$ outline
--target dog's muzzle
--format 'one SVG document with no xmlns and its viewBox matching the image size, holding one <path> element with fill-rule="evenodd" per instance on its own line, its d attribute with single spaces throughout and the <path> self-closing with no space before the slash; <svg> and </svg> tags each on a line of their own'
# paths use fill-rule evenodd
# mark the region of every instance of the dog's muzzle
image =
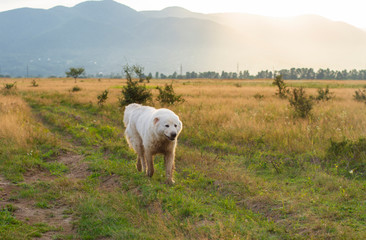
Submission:
<svg viewBox="0 0 366 240">
<path fill-rule="evenodd" d="M 170 136 L 166 135 L 165 135 L 170 141 L 174 141 L 177 135 L 176 133 L 171 133 Z"/>
</svg>

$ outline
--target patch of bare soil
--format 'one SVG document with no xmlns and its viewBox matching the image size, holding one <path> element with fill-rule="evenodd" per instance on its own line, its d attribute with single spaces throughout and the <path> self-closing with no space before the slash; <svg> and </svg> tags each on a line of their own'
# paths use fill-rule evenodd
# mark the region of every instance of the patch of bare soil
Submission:
<svg viewBox="0 0 366 240">
<path fill-rule="evenodd" d="M 0 209 L 7 205 L 11 205 L 15 207 L 15 211 L 14 214 L 16 218 L 31 225 L 37 223 L 45 223 L 56 228 L 56 230 L 44 233 L 41 238 L 36 238 L 43 240 L 54 239 L 54 235 L 75 235 L 75 229 L 73 229 L 73 217 L 70 213 L 70 207 L 61 203 L 57 203 L 49 208 L 37 208 L 35 205 L 35 201 L 30 199 L 22 199 L 12 198 L 13 195 L 14 197 L 21 188 L 16 184 L 11 183 L 0 176 Z M 64 164 L 69 168 L 69 172 L 65 176 L 72 180 L 78 180 L 87 177 L 90 173 L 86 162 L 82 162 L 83 156 L 68 153 L 60 156 L 55 160 Z M 38 171 L 27 172 L 24 177 L 26 184 L 31 184 L 37 181 L 51 181 L 55 179 L 55 176 L 51 176 L 48 172 Z"/>
<path fill-rule="evenodd" d="M 47 209 L 35 208 L 35 200 L 11 198 L 15 196 L 20 189 L 18 185 L 11 183 L 4 179 L 5 178 L 0 177 L 0 209 L 4 208 L 8 205 L 12 205 L 15 210 L 14 214 L 17 219 L 31 225 L 38 223 L 44 223 L 55 228 L 55 231 L 51 231 L 44 234 L 40 239 L 54 239 L 51 237 L 55 234 L 73 234 L 72 221 L 72 216 L 67 214 L 67 206 L 57 205 Z"/>
<path fill-rule="evenodd" d="M 117 175 L 111 174 L 113 175 L 107 176 L 103 176 L 101 179 L 101 183 L 99 187 L 99 189 L 105 191 L 109 192 L 116 191 L 114 190 L 121 187 L 121 186 L 119 178 Z"/>
<path fill-rule="evenodd" d="M 90 175 L 90 171 L 88 169 L 88 165 L 87 163 L 82 161 L 83 160 L 83 156 L 77 155 L 68 154 L 64 154 L 60 156 L 59 157 L 57 161 L 62 163 L 68 167 L 69 171 L 66 175 L 66 177 L 73 179 L 83 179 L 89 175 Z"/>
</svg>

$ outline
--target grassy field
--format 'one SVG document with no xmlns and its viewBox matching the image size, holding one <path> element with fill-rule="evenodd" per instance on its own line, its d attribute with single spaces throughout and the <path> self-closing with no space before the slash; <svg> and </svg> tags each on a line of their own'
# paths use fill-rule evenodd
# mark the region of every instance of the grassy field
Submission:
<svg viewBox="0 0 366 240">
<path fill-rule="evenodd" d="M 176 161 L 175 186 L 165 186 L 165 174 L 162 156 L 155 160 L 156 172 L 150 179 L 135 169 L 136 155 L 129 149 L 123 136 L 123 110 L 119 108 L 118 102 L 125 79 L 81 79 L 76 83 L 70 79 L 36 79 L 37 87 L 32 86 L 32 79 L 16 79 L 16 90 L 3 90 L 3 84 L 13 82 L 13 79 L 1 79 L 0 84 L 0 228 L 0 239 L 257 239 L 366 239 L 366 104 L 353 99 L 354 91 L 365 86 L 366 81 L 286 81 L 289 86 L 303 86 L 308 94 L 316 94 L 317 87 L 329 87 L 336 97 L 329 101 L 316 103 L 310 117 L 303 119 L 296 118 L 287 100 L 278 98 L 271 80 L 173 80 L 175 92 L 183 95 L 186 101 L 182 104 L 168 107 L 180 116 L 184 126 L 178 142 Z M 109 97 L 103 107 L 97 106 L 97 98 L 105 89 L 109 89 Z M 157 97 L 156 87 L 173 81 L 153 80 L 147 85 Z M 75 92 L 71 90 L 77 85 L 82 90 Z M 154 107 L 160 107 L 159 103 L 153 102 Z"/>
</svg>

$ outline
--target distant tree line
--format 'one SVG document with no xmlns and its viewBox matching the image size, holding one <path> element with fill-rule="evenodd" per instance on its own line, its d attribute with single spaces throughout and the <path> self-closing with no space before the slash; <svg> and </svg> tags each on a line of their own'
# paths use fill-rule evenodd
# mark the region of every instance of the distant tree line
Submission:
<svg viewBox="0 0 366 240">
<path fill-rule="evenodd" d="M 303 79 L 318 79 L 359 80 L 366 80 L 366 70 L 355 70 L 357 69 L 349 70 L 336 71 L 328 69 L 320 69 L 316 71 L 312 68 L 292 68 L 290 69 L 283 69 L 278 71 L 274 71 L 264 70 L 260 71 L 255 75 L 251 75 L 248 70 L 237 72 L 230 72 L 222 71 L 221 73 L 213 71 L 203 72 L 187 72 L 183 75 L 178 74 L 175 72 L 170 75 L 166 75 L 162 73 L 156 72 L 155 74 L 155 78 L 164 79 L 190 79 L 199 78 L 222 79 L 252 79 L 273 78 L 278 75 L 282 75 L 282 78 L 287 80 L 290 79 L 294 80 Z"/>
<path fill-rule="evenodd" d="M 7 74 L 5 75 L 0 74 L 0 78 L 11 78 L 11 76 Z"/>
<path fill-rule="evenodd" d="M 174 74 L 166 75 L 162 73 L 156 72 L 154 76 L 151 72 L 147 76 L 143 75 L 143 77 L 159 79 L 193 79 L 197 78 L 218 79 L 266 79 L 264 78 L 272 79 L 276 76 L 281 75 L 284 80 L 288 80 L 290 79 L 294 80 L 305 79 L 326 79 L 349 80 L 366 80 L 366 69 L 362 70 L 342 70 L 342 71 L 326 69 L 321 69 L 321 68 L 316 71 L 312 68 L 292 68 L 290 69 L 285 69 L 273 71 L 267 70 L 263 70 L 254 75 L 250 74 L 248 70 L 237 72 L 228 72 L 224 71 L 218 72 L 212 71 L 202 72 L 198 72 L 198 73 L 194 71 L 183 74 L 179 74 L 176 72 L 172 73 Z M 85 77 L 92 78 L 113 78 L 118 79 L 126 77 L 122 74 L 118 73 L 113 73 L 109 74 L 89 74 L 79 77 L 84 79 Z M 0 73 L 0 78 L 12 78 L 8 75 L 1 75 Z"/>
</svg>

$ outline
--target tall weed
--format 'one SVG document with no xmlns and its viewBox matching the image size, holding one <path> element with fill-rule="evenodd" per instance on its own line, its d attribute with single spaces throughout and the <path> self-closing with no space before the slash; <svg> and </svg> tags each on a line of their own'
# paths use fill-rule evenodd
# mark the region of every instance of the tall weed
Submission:
<svg viewBox="0 0 366 240">
<path fill-rule="evenodd" d="M 97 96 L 98 101 L 98 105 L 102 107 L 108 98 L 108 95 L 109 91 L 107 90 L 106 89 L 103 93 Z"/>
</svg>

